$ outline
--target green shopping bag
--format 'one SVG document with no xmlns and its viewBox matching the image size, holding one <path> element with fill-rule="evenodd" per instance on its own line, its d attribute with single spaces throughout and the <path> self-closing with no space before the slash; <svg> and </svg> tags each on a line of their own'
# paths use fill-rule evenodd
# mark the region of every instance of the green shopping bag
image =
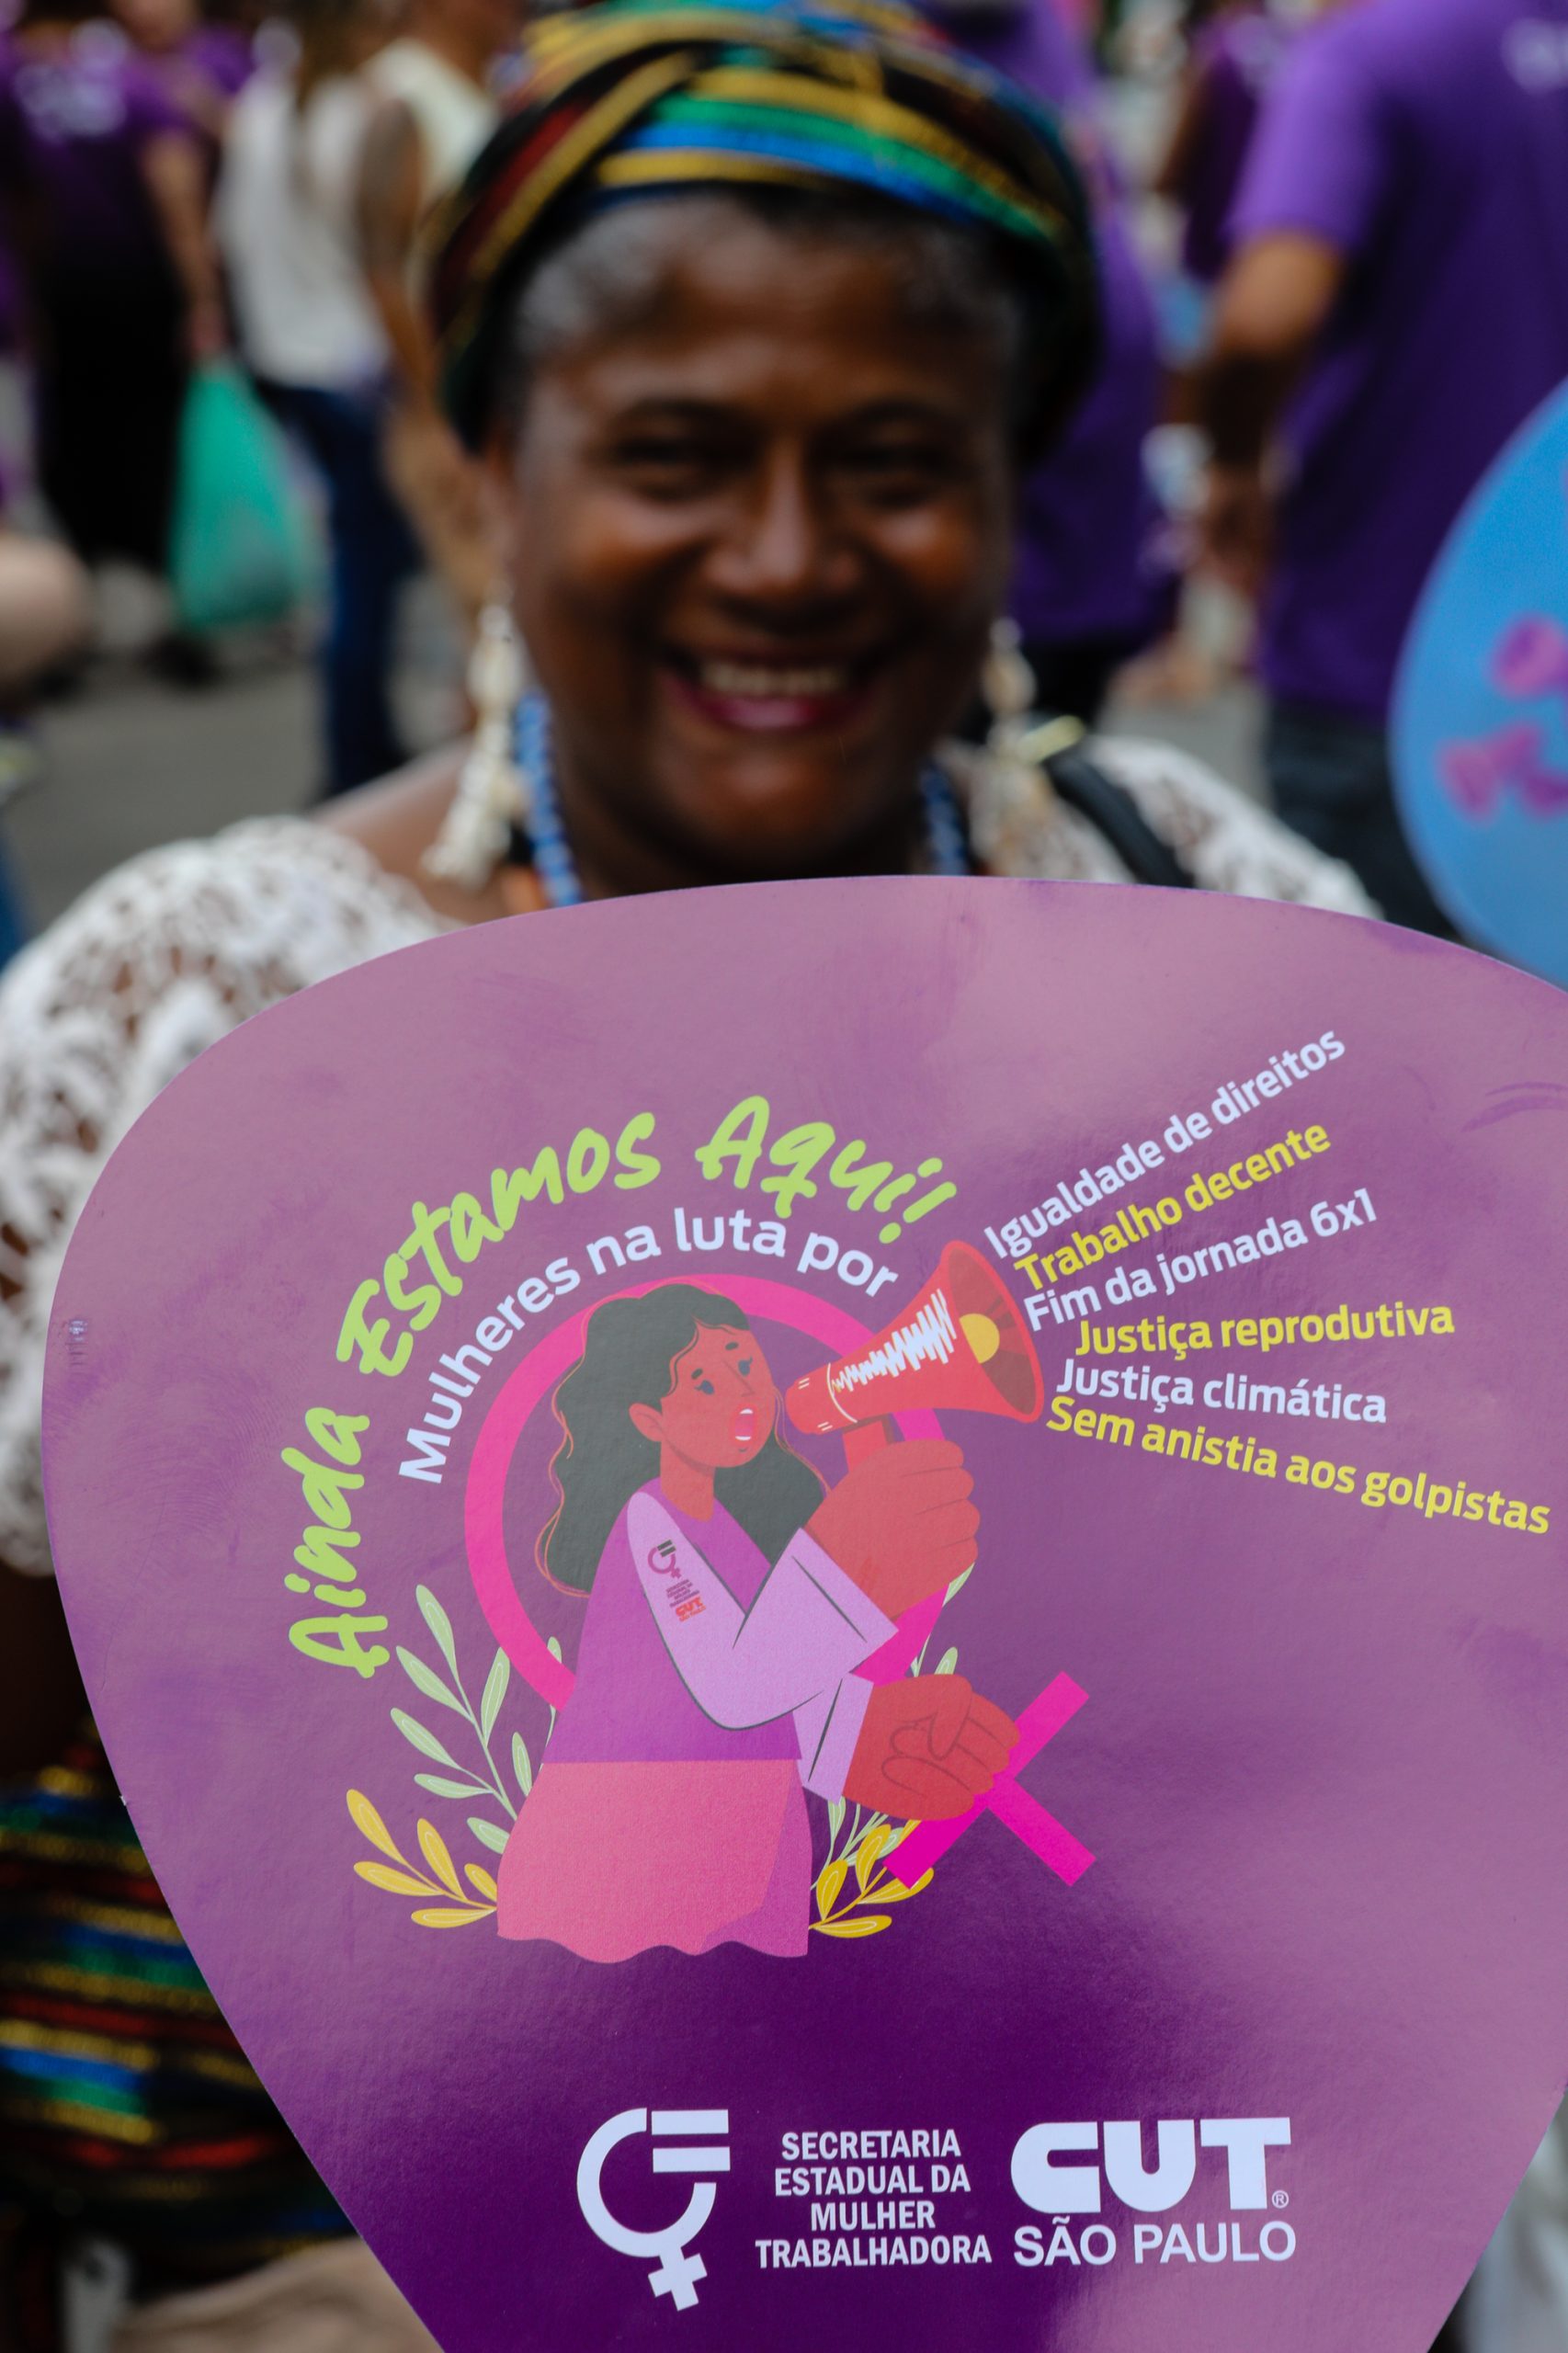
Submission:
<svg viewBox="0 0 1568 2353">
<path fill-rule="evenodd" d="M 286 617 L 308 598 L 319 575 L 311 521 L 293 481 L 283 435 L 233 360 L 222 359 L 203 364 L 193 372 L 181 421 L 168 571 L 178 622 L 187 632 L 201 633 L 274 621 Z"/>
</svg>

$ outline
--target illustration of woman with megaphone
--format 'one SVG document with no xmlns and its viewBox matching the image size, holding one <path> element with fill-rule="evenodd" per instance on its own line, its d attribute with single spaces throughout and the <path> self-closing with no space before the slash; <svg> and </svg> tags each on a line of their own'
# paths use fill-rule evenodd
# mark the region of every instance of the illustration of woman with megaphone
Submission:
<svg viewBox="0 0 1568 2353">
<path fill-rule="evenodd" d="M 946 1589 L 974 1560 L 978 1518 L 960 1447 L 943 1439 L 900 1443 L 869 1452 L 829 1489 L 780 1435 L 780 1397 L 756 1335 L 733 1302 L 685 1282 L 602 1304 L 589 1319 L 583 1356 L 554 1395 L 563 1436 L 551 1468 L 560 1501 L 540 1540 L 539 1564 L 555 1585 L 588 1595 L 573 1693 L 500 1865 L 497 1927 L 504 1938 L 551 1939 L 590 1960 L 615 1961 L 665 1944 L 695 1954 L 734 1941 L 781 1957 L 807 1950 L 813 1855 L 803 1791 L 848 1800 L 902 1819 L 943 1819 L 966 1813 L 1006 1764 L 1017 1727 L 957 1675 L 870 1680 L 856 1672 L 894 1635 L 899 1616 Z"/>
</svg>

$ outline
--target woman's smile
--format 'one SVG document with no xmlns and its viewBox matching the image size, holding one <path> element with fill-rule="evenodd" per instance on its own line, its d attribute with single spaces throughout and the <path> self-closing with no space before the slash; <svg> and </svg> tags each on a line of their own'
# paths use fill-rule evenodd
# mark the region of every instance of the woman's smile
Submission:
<svg viewBox="0 0 1568 2353">
<path fill-rule="evenodd" d="M 754 734 L 785 734 L 844 729 L 862 712 L 887 657 L 877 654 L 856 660 L 781 651 L 776 654 L 701 654 L 666 646 L 656 656 L 662 680 L 678 705 L 719 728 Z"/>
</svg>

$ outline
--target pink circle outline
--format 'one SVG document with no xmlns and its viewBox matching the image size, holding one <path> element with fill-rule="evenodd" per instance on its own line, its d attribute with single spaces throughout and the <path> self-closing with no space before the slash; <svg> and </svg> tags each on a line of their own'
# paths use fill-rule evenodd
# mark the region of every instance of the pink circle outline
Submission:
<svg viewBox="0 0 1568 2353">
<path fill-rule="evenodd" d="M 666 1277 L 613 1293 L 577 1311 L 536 1345 L 506 1380 L 481 1427 L 468 1472 L 464 1506 L 465 1544 L 476 1597 L 492 1632 L 517 1671 L 553 1709 L 564 1708 L 574 1687 L 574 1672 L 551 1653 L 522 1603 L 506 1557 L 504 1525 L 505 1486 L 515 1449 L 534 1410 L 578 1359 L 588 1318 L 610 1299 L 641 1297 L 676 1278 Z M 750 1317 L 775 1322 L 819 1342 L 835 1353 L 844 1353 L 871 1337 L 870 1328 L 839 1306 L 775 1280 L 704 1267 L 704 1285 L 719 1286 Z M 920 1409 L 895 1416 L 902 1436 L 911 1438 L 941 1436 L 937 1415 Z"/>
</svg>

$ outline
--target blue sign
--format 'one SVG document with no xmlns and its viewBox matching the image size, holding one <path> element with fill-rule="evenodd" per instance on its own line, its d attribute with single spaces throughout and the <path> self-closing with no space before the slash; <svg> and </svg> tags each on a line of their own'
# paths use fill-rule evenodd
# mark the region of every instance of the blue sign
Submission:
<svg viewBox="0 0 1568 2353">
<path fill-rule="evenodd" d="M 1427 582 L 1405 646 L 1394 699 L 1392 742 L 1398 801 L 1410 843 L 1436 896 L 1465 935 L 1498 954 L 1568 986 L 1568 385 L 1542 406 L 1508 445 L 1463 510 Z"/>
</svg>

